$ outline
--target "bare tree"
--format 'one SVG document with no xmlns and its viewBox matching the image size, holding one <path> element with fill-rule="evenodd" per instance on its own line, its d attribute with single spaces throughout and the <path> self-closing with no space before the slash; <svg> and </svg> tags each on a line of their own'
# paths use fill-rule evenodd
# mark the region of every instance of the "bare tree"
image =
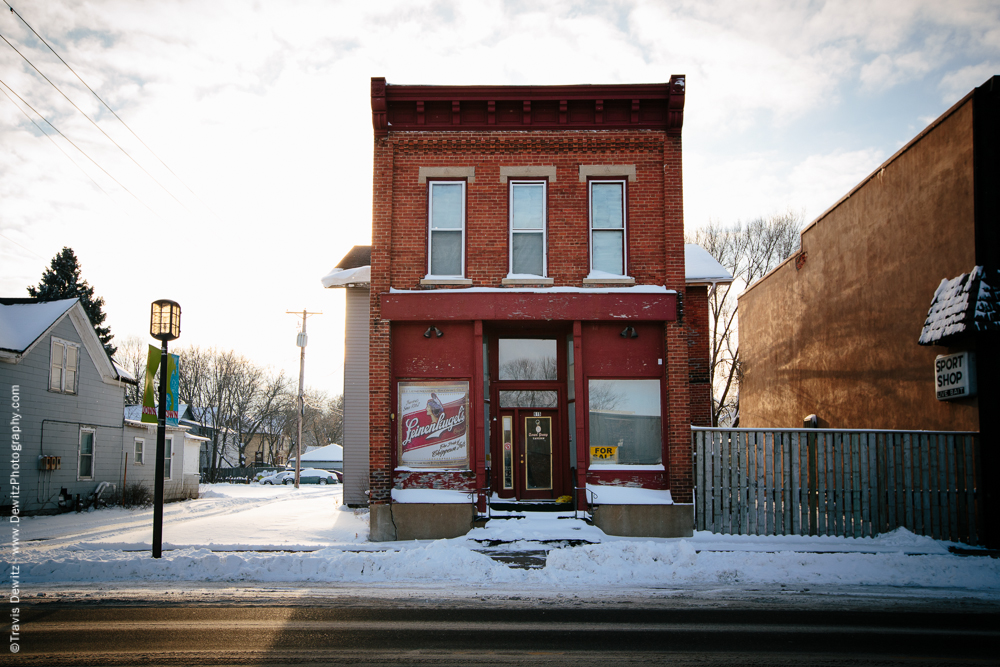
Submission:
<svg viewBox="0 0 1000 667">
<path fill-rule="evenodd" d="M 739 387 L 741 376 L 741 361 L 738 337 L 737 298 L 740 293 L 797 251 L 804 214 L 788 211 L 754 219 L 747 223 L 738 222 L 728 227 L 713 222 L 689 235 L 688 242 L 702 246 L 735 277 L 731 285 L 721 286 L 711 292 L 709 302 L 711 335 L 710 358 L 710 381 L 713 391 L 712 423 L 715 427 L 721 424 L 739 425 Z"/>
<path fill-rule="evenodd" d="M 125 405 L 142 405 L 146 369 L 149 344 L 137 336 L 132 335 L 126 338 L 118 344 L 114 357 L 115 362 L 136 378 L 137 386 L 125 384 Z"/>
<path fill-rule="evenodd" d="M 264 463 L 271 466 L 282 465 L 288 460 L 288 445 L 291 441 L 290 430 L 296 418 L 295 410 L 296 396 L 288 387 L 275 398 L 270 417 L 261 425 L 260 432 L 261 449 Z"/>
<path fill-rule="evenodd" d="M 265 441 L 267 436 L 274 428 L 287 396 L 290 384 L 283 372 L 274 377 L 263 369 L 244 361 L 237 369 L 234 387 L 236 414 L 232 429 L 236 432 L 241 467 L 247 465 L 246 449 L 256 440 L 259 451 L 266 452 Z M 268 463 L 274 465 L 273 455 Z"/>
</svg>

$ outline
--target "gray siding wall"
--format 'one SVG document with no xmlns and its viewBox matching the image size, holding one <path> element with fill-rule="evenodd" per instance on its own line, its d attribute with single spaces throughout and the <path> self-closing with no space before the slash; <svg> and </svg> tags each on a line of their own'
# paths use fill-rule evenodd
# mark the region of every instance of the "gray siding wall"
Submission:
<svg viewBox="0 0 1000 667">
<path fill-rule="evenodd" d="M 130 484 L 139 482 L 146 486 L 152 495 L 154 490 L 156 439 L 156 427 L 149 428 L 126 425 L 124 429 L 124 449 L 127 459 L 126 482 Z M 164 480 L 164 502 L 199 497 L 199 474 L 184 474 L 185 452 L 185 439 L 182 432 L 172 432 L 168 430 L 167 437 L 172 438 L 174 453 L 172 463 L 171 479 Z M 143 456 L 143 464 L 136 464 L 135 459 L 135 438 L 144 439 Z"/>
<path fill-rule="evenodd" d="M 369 486 L 369 288 L 346 288 L 346 310 L 344 412 L 343 444 L 344 450 L 344 503 L 353 506 L 368 505 L 367 493 Z"/>
<path fill-rule="evenodd" d="M 124 388 L 104 383 L 68 315 L 24 357 L 19 364 L 0 363 L 0 401 L 5 444 L 11 441 L 12 425 L 12 386 L 19 385 L 21 438 L 20 467 L 20 510 L 27 513 L 56 511 L 60 489 L 65 488 L 72 494 L 89 495 L 102 480 L 120 485 L 123 468 L 122 445 L 124 397 Z M 51 336 L 81 344 L 77 395 L 55 393 L 48 390 L 51 342 Z M 95 430 L 93 478 L 88 480 L 78 480 L 80 432 L 84 426 Z M 12 471 L 12 453 L 9 445 L 5 445 L 0 456 L 0 507 L 9 508 L 12 504 L 12 489 L 9 483 Z M 61 470 L 38 471 L 39 455 L 61 456 Z"/>
</svg>

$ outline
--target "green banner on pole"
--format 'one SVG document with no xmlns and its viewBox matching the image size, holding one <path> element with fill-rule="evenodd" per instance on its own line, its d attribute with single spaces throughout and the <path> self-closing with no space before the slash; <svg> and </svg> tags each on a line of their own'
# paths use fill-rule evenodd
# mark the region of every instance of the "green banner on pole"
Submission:
<svg viewBox="0 0 1000 667">
<path fill-rule="evenodd" d="M 148 353 L 143 398 L 141 422 L 154 424 L 158 423 L 155 396 L 154 379 L 161 360 L 161 350 L 150 344 Z"/>
</svg>

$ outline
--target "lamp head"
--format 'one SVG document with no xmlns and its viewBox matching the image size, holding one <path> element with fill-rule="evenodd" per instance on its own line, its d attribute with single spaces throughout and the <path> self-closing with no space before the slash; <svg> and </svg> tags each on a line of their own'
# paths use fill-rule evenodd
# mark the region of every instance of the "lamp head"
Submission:
<svg viewBox="0 0 1000 667">
<path fill-rule="evenodd" d="M 181 307 L 175 302 L 170 300 L 163 299 L 155 301 L 151 304 L 150 327 L 150 336 L 161 341 L 169 341 L 177 339 L 180 334 Z"/>
</svg>

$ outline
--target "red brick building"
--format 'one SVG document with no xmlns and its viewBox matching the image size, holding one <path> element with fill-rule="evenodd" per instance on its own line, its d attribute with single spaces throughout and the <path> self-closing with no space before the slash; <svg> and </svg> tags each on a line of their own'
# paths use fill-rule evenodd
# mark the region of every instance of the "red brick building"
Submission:
<svg viewBox="0 0 1000 667">
<path fill-rule="evenodd" d="M 589 512 L 606 532 L 627 535 L 683 535 L 692 532 L 692 471 L 689 427 L 710 415 L 706 295 L 713 278 L 686 280 L 682 194 L 681 140 L 685 77 L 673 76 L 668 84 L 551 86 L 401 86 L 372 78 L 371 97 L 374 132 L 374 193 L 370 280 L 369 395 L 369 490 L 372 540 L 428 538 L 461 535 L 499 503 L 557 504 Z"/>
</svg>

